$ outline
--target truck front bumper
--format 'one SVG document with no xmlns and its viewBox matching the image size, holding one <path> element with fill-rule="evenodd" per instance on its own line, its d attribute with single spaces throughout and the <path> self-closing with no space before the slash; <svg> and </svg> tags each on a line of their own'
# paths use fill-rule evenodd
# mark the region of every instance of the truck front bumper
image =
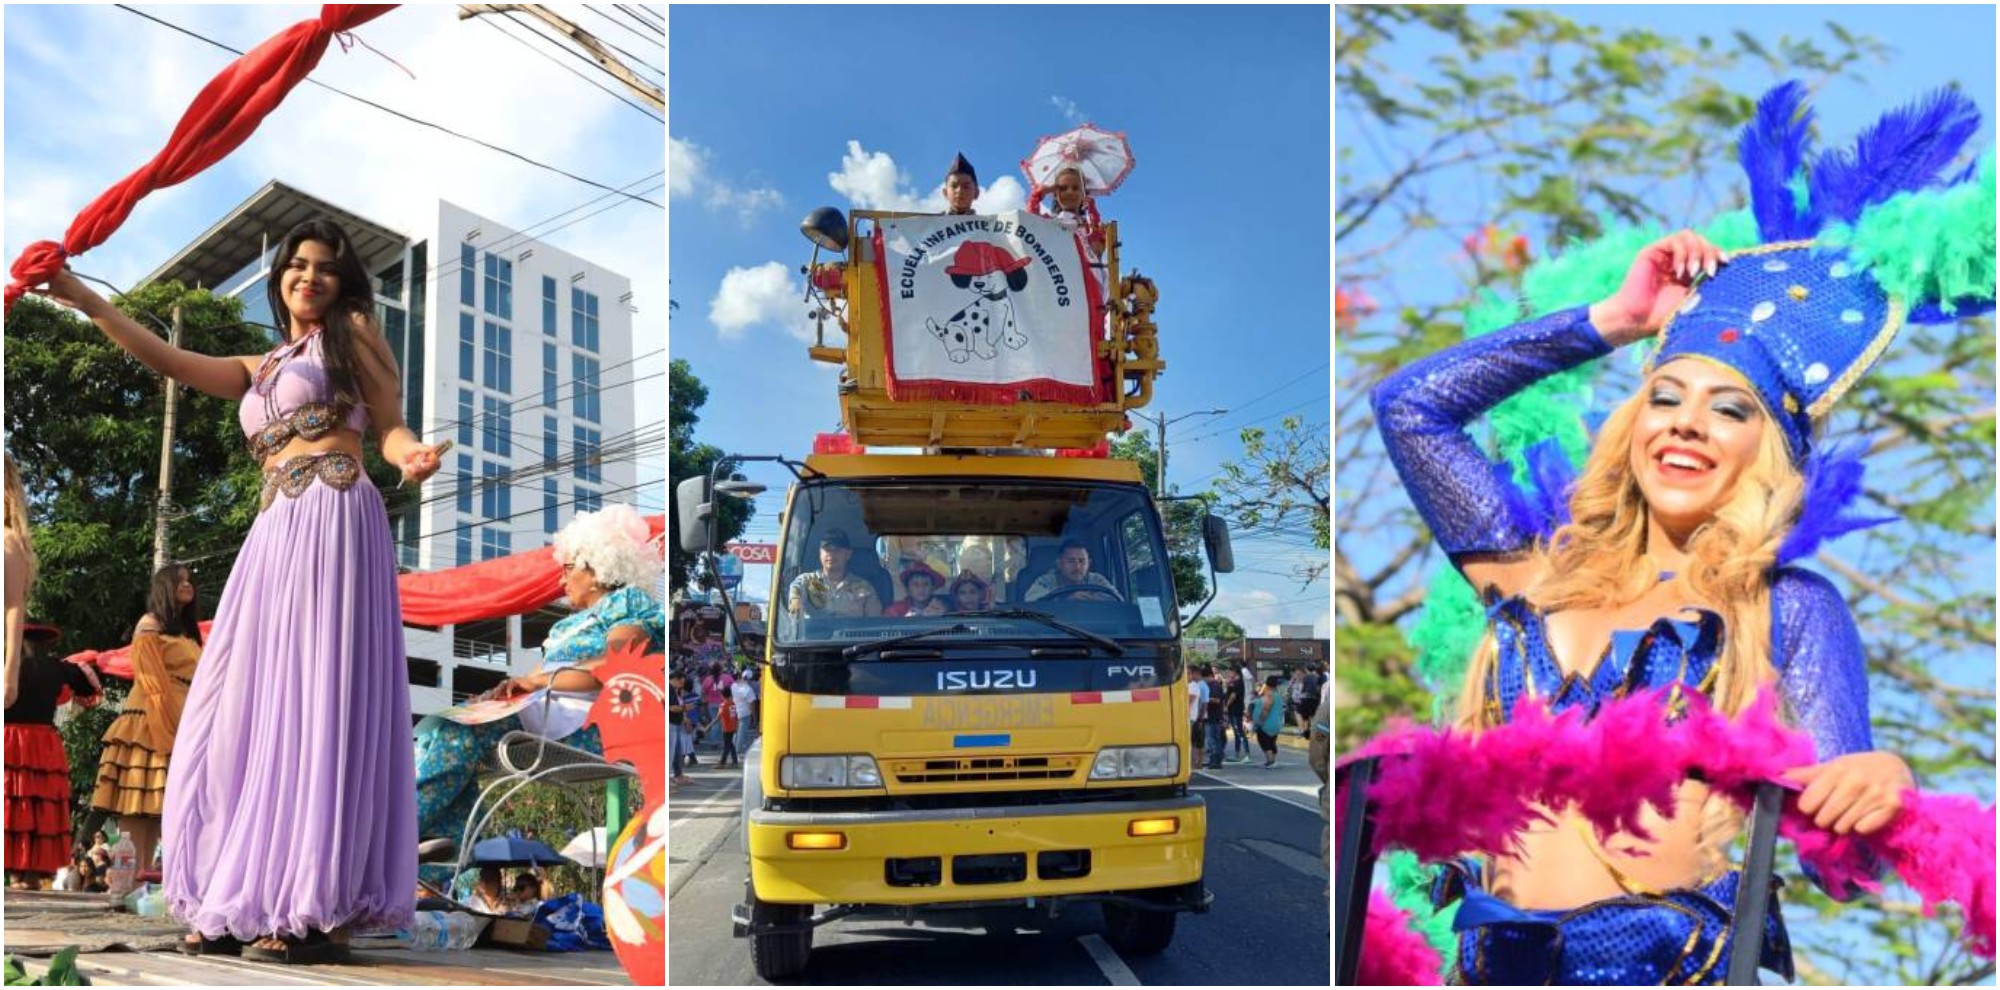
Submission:
<svg viewBox="0 0 2000 990">
<path fill-rule="evenodd" d="M 1062 805 L 870 813 L 750 812 L 745 827 L 753 896 L 766 903 L 890 906 L 1027 903 L 1042 899 L 1123 901 L 1138 892 L 1180 888 L 1199 891 L 1206 831 L 1205 803 L 1197 795 L 1146 801 L 1109 801 Z M 842 848 L 806 850 L 791 848 L 796 833 L 839 834 Z M 1166 910 L 1202 910 L 1205 896 L 1150 902 Z M 1131 835 L 1133 822 L 1174 822 L 1171 834 Z"/>
</svg>

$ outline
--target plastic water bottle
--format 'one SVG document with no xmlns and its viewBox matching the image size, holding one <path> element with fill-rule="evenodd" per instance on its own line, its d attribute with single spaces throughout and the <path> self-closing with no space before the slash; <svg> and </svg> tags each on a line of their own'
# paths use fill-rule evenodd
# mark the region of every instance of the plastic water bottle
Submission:
<svg viewBox="0 0 2000 990">
<path fill-rule="evenodd" d="M 134 889 L 138 869 L 136 848 L 127 833 L 121 833 L 118 841 L 111 849 L 111 867 L 108 873 L 108 892 L 115 898 L 122 898 Z"/>
</svg>

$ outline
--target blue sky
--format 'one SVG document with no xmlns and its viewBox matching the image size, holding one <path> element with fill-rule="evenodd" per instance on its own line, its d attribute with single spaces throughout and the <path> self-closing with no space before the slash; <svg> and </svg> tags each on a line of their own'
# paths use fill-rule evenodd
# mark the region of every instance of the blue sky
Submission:
<svg viewBox="0 0 2000 990">
<path fill-rule="evenodd" d="M 302 83 L 242 147 L 198 177 L 145 198 L 111 240 L 76 261 L 77 270 L 129 287 L 268 181 L 278 179 L 393 227 L 414 231 L 439 197 L 522 230 L 604 195 L 602 191 L 406 122 Z M 9 261 L 34 240 L 59 240 L 69 222 L 91 199 L 155 155 L 196 93 L 236 56 L 109 5 L 10 5 L 5 11 L 4 250 Z M 414 78 L 365 47 L 330 46 L 311 78 L 611 186 L 626 186 L 656 202 L 664 202 L 662 126 L 483 23 L 458 20 L 451 5 L 407 5 L 360 27 L 358 39 L 407 68 Z M 660 350 L 666 303 L 662 209 L 628 202 L 545 235 L 547 241 L 633 279 L 636 354 Z M 145 6 L 142 10 L 243 51 L 319 11 L 315 5 Z M 658 67 L 665 48 L 577 8 L 558 5 L 581 25 Z M 659 375 L 637 387 L 640 423 L 664 420 L 664 355 L 636 363 L 634 376 Z M 640 490 L 642 511 L 661 511 L 665 500 L 658 487 Z M 663 454 L 640 463 L 641 479 L 664 478 Z"/>
<path fill-rule="evenodd" d="M 1099 208 L 1120 224 L 1125 263 L 1158 280 L 1162 352 L 1169 365 L 1147 414 L 1228 408 L 1227 417 L 1193 417 L 1169 428 L 1170 482 L 1187 491 L 1204 488 L 1223 462 L 1239 454 L 1240 425 L 1274 426 L 1284 413 L 1326 423 L 1330 402 L 1328 182 L 1330 60 L 1328 7 L 1053 8 L 675 7 L 670 12 L 670 266 L 674 277 L 670 356 L 687 359 L 711 392 L 698 436 L 730 451 L 800 455 L 838 423 L 834 367 L 807 361 L 799 267 L 811 253 L 797 222 L 815 206 L 924 204 L 959 150 L 972 161 L 986 190 L 982 208 L 1019 206 L 1026 190 L 1017 165 L 1038 139 L 1087 121 L 1129 134 L 1138 167 Z M 1211 610 L 1234 617 L 1255 636 L 1275 622 L 1328 624 L 1329 596 L 1324 581 L 1303 589 L 1290 572 L 1298 563 L 1327 556 L 1304 540 L 1239 542 L 1238 566 Z M 782 486 L 773 484 L 751 536 L 774 537 Z"/>
</svg>

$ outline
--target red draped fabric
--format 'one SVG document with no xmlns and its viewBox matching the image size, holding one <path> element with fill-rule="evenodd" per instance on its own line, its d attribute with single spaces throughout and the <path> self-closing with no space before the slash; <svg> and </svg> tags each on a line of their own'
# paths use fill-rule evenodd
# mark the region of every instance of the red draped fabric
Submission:
<svg viewBox="0 0 2000 990">
<path fill-rule="evenodd" d="M 470 622 L 530 612 L 561 598 L 561 573 L 549 546 L 443 571 L 402 575 L 398 580 L 405 623 L 439 625 Z M 664 515 L 647 516 L 650 538 L 658 540 L 665 528 Z"/>
<path fill-rule="evenodd" d="M 403 574 L 398 579 L 405 623 L 431 626 L 464 623 L 530 612 L 561 598 L 561 570 L 554 560 L 551 547 L 541 548 L 443 571 Z M 94 665 L 102 674 L 131 679 L 130 646 L 104 651 L 84 651 L 67 657 L 67 661 Z M 647 517 L 651 539 L 660 540 L 665 530 L 664 514 Z M 206 637 L 210 623 L 200 624 Z"/>
<path fill-rule="evenodd" d="M 139 200 L 154 191 L 181 183 L 216 163 L 246 140 L 259 124 L 318 63 L 332 38 L 388 12 L 397 5 L 327 4 L 316 19 L 299 22 L 239 58 L 213 79 L 198 95 L 178 123 L 167 145 L 150 161 L 97 198 L 74 219 L 60 244 L 44 240 L 29 245 L 11 267 L 12 282 L 5 288 L 4 301 L 6 312 L 29 287 L 47 283 L 67 262 L 102 243 L 121 226 Z"/>
</svg>

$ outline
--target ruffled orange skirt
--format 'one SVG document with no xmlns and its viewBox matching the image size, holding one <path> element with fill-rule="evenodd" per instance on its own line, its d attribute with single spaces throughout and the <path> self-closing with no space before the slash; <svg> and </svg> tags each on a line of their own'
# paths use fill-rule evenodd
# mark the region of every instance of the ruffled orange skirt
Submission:
<svg viewBox="0 0 2000 990">
<path fill-rule="evenodd" d="M 170 754 L 156 752 L 145 743 L 145 713 L 128 709 L 113 722 L 104 735 L 97 781 L 90 803 L 92 807 L 119 816 L 161 816 L 167 783 Z"/>
</svg>

